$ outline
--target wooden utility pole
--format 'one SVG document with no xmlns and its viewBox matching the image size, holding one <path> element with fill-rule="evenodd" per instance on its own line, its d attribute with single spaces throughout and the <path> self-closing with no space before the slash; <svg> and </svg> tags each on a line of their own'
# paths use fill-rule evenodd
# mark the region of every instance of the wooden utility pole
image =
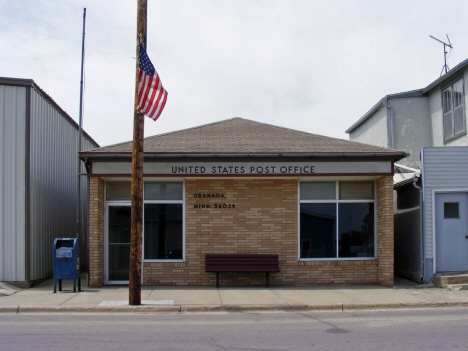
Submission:
<svg viewBox="0 0 468 351">
<path fill-rule="evenodd" d="M 137 112 L 138 104 L 138 84 L 139 66 L 138 51 L 140 35 L 146 50 L 147 9 L 147 0 L 137 0 L 137 32 L 136 75 L 135 98 L 134 123 L 132 161 L 132 170 L 131 193 L 132 202 L 131 207 L 131 238 L 130 253 L 129 276 L 129 305 L 141 305 L 141 274 L 142 252 L 143 205 L 143 151 L 144 129 L 144 114 Z"/>
</svg>

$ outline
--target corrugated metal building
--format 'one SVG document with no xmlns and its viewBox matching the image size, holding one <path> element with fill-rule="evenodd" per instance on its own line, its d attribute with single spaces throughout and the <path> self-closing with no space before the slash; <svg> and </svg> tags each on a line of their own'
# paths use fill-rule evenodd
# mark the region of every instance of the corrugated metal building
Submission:
<svg viewBox="0 0 468 351">
<path fill-rule="evenodd" d="M 54 237 L 76 237 L 77 201 L 78 176 L 77 171 L 77 160 L 79 125 L 64 111 L 31 79 L 0 78 L 0 146 L 1 168 L 0 176 L 1 192 L 0 215 L 0 281 L 12 282 L 21 286 L 29 286 L 36 281 L 53 276 L 52 253 Z M 86 178 L 81 176 L 81 213 L 80 243 L 82 248 L 82 262 L 87 264 L 87 216 L 88 188 Z M 83 133 L 81 144 L 84 151 L 99 146 L 88 134 Z M 79 173 L 86 172 L 83 164 Z"/>
</svg>

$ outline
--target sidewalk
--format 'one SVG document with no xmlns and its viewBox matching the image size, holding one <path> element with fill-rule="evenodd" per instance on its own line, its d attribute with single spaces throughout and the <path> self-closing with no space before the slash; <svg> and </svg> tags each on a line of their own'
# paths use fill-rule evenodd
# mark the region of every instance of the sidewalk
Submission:
<svg viewBox="0 0 468 351">
<path fill-rule="evenodd" d="M 150 312 L 243 311 L 334 310 L 367 309 L 434 307 L 468 307 L 468 290 L 455 291 L 431 287 L 400 279 L 396 279 L 395 287 L 389 288 L 373 285 L 296 287 L 253 287 L 241 288 L 231 287 L 227 288 L 203 287 L 165 287 L 143 286 L 141 293 L 142 306 L 128 306 L 129 291 L 127 286 L 107 286 L 99 288 L 88 288 L 83 279 L 82 291 L 73 293 L 72 281 L 63 281 L 63 291 L 53 294 L 53 280 L 50 279 L 30 289 L 18 289 L 0 282 L 0 313 L 39 312 Z"/>
</svg>

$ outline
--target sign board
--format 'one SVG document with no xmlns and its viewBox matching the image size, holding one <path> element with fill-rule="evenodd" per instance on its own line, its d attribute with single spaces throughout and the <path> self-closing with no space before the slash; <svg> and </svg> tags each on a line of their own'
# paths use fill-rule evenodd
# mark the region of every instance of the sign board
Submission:
<svg viewBox="0 0 468 351">
<path fill-rule="evenodd" d="M 303 176 L 319 174 L 331 174 L 335 175 L 346 174 L 392 174 L 392 162 L 388 161 L 380 161 L 346 162 L 342 161 L 336 162 L 329 161 L 325 162 L 144 162 L 144 175 L 151 175 L 174 176 L 245 176 L 258 175 L 269 176 L 273 175 L 278 176 Z M 93 162 L 92 173 L 96 175 L 104 174 L 109 175 L 116 174 L 120 175 L 131 174 L 131 162 Z"/>
</svg>

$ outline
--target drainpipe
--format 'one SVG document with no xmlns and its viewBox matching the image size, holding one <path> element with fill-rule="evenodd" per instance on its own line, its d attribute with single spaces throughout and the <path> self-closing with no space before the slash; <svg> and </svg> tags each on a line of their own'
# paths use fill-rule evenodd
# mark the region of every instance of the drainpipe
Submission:
<svg viewBox="0 0 468 351">
<path fill-rule="evenodd" d="M 395 125 L 394 110 L 392 106 L 391 106 L 387 97 L 383 100 L 383 104 L 387 109 L 387 131 L 388 143 L 388 147 L 394 149 L 395 147 Z"/>
</svg>

